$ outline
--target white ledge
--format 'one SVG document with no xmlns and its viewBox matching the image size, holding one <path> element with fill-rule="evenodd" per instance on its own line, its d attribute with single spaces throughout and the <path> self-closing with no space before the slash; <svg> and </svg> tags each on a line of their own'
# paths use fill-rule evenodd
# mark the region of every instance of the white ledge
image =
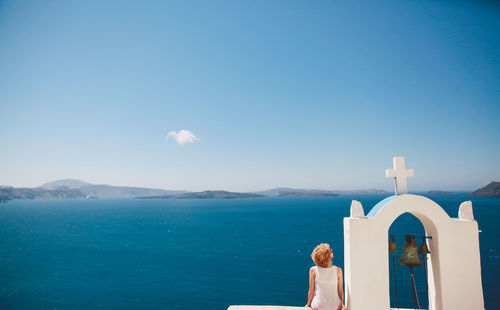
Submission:
<svg viewBox="0 0 500 310">
<path fill-rule="evenodd" d="M 311 310 L 311 308 L 309 307 L 303 307 L 283 306 L 264 306 L 254 305 L 252 306 L 248 305 L 232 305 L 234 306 L 230 306 L 227 310 Z"/>
<path fill-rule="evenodd" d="M 231 306 L 226 310 L 311 310 L 311 308 L 309 307 L 304 307 L 282 306 L 267 306 L 251 305 L 253 306 L 247 305 L 233 305 L 235 306 Z M 389 308 L 392 310 L 412 310 L 413 308 L 412 309 L 400 308 Z M 345 310 L 349 310 L 348 308 L 344 307 Z"/>
</svg>

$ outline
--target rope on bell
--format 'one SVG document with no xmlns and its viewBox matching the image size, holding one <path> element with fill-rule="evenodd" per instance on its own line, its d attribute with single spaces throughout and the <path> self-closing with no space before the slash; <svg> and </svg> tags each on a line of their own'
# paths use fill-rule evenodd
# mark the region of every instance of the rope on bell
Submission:
<svg viewBox="0 0 500 310">
<path fill-rule="evenodd" d="M 406 242 L 404 245 L 403 252 L 401 257 L 398 261 L 399 264 L 408 266 L 410 269 L 411 282 L 412 284 L 414 301 L 415 309 L 421 309 L 419 304 L 418 295 L 414 278 L 413 269 L 415 267 L 419 267 L 423 265 L 419 258 L 418 253 L 418 249 L 415 243 L 415 236 L 407 235 L 406 238 Z"/>
<path fill-rule="evenodd" d="M 427 246 L 426 239 L 425 241 L 426 237 L 422 238 L 422 243 L 419 250 L 419 253 L 423 255 L 423 260 L 425 272 L 425 276 L 427 293 L 428 293 L 428 278 L 427 259 L 427 255 L 431 253 Z"/>
<path fill-rule="evenodd" d="M 395 239 L 393 235 L 390 236 L 391 240 L 389 243 L 389 252 L 391 252 L 393 268 L 393 272 L 394 286 L 396 301 L 397 308 L 399 309 L 399 305 L 397 288 L 396 279 L 395 260 L 395 252 L 398 252 Z"/>
</svg>

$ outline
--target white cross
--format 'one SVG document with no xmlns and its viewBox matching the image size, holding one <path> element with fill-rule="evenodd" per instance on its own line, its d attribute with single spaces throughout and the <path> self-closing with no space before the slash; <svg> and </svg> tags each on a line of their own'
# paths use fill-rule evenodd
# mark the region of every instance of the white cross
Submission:
<svg viewBox="0 0 500 310">
<path fill-rule="evenodd" d="M 394 169 L 386 169 L 386 177 L 390 178 L 394 178 L 395 190 L 395 195 L 399 195 L 408 193 L 407 186 L 407 177 L 414 177 L 414 170 L 410 169 L 406 170 L 405 167 L 405 157 L 393 157 L 393 163 Z"/>
</svg>

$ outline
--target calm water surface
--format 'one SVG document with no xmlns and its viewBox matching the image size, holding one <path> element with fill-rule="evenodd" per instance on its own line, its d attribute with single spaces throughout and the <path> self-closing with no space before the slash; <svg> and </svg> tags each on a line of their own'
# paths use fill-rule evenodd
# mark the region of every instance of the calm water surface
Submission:
<svg viewBox="0 0 500 310">
<path fill-rule="evenodd" d="M 224 200 L 143 200 L 121 199 L 13 201 L 0 205 L 0 309 L 191 309 L 222 310 L 233 304 L 270 304 L 303 306 L 306 302 L 309 268 L 312 264 L 310 253 L 314 246 L 322 241 L 330 243 L 335 252 L 334 264 L 343 267 L 343 217 L 348 216 L 351 198 L 362 201 L 366 214 L 372 206 L 385 197 L 380 194 L 313 198 L 271 198 Z M 500 306 L 499 241 L 500 198 L 472 198 L 475 217 L 479 221 L 484 292 L 487 309 L 496 309 Z M 396 235 L 399 249 L 403 247 L 405 233 L 424 235 L 422 225 L 412 215 L 402 215 L 391 227 L 390 232 Z M 398 265 L 396 271 L 400 306 L 412 307 L 408 268 Z M 459 203 L 472 199 L 464 195 L 427 195 L 445 208 L 450 216 L 457 217 Z M 417 268 L 415 274 L 422 306 L 427 307 L 424 268 Z M 395 307 L 395 298 L 390 300 Z"/>
</svg>

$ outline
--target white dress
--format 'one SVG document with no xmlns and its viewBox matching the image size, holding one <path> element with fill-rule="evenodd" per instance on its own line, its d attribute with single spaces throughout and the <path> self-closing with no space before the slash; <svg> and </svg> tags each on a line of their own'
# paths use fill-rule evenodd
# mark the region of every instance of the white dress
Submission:
<svg viewBox="0 0 500 310">
<path fill-rule="evenodd" d="M 337 267 L 333 266 L 328 268 L 324 268 L 316 266 L 314 266 L 316 271 L 315 286 L 314 295 L 313 299 L 311 303 L 311 308 L 321 310 L 337 310 L 341 302 L 338 293 L 338 288 Z"/>
</svg>

